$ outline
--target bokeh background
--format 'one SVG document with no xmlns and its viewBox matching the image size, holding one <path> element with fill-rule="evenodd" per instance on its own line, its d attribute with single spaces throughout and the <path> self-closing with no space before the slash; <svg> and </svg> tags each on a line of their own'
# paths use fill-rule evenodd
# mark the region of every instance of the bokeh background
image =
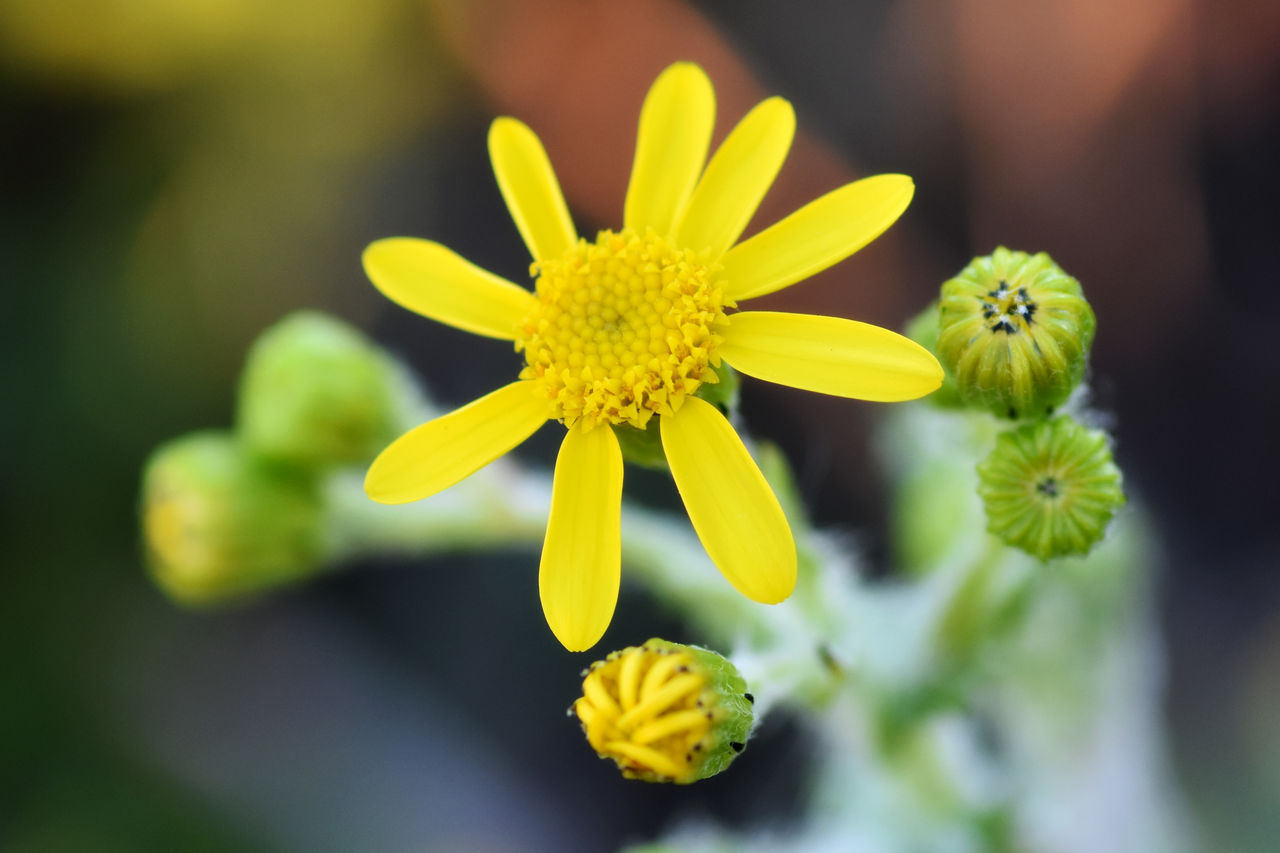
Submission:
<svg viewBox="0 0 1280 853">
<path fill-rule="evenodd" d="M 810 744 L 796 724 L 775 719 L 734 772 L 684 791 L 625 782 L 587 750 L 565 712 L 586 656 L 567 657 L 541 622 L 532 554 L 363 564 L 267 601 L 218 612 L 182 611 L 151 586 L 138 554 L 138 470 L 156 443 L 193 429 L 229 424 L 243 352 L 258 332 L 294 308 L 323 308 L 366 330 L 407 360 L 444 404 L 462 403 L 511 375 L 509 350 L 417 318 L 383 300 L 362 277 L 358 256 L 369 240 L 396 234 L 431 236 L 493 271 L 520 280 L 528 263 L 488 168 L 483 136 L 494 114 L 520 115 L 543 137 L 582 232 L 618 224 L 640 101 L 656 72 L 677 58 L 701 62 L 718 88 L 718 138 L 764 94 L 781 93 L 796 105 L 801 135 L 751 231 L 855 176 L 891 170 L 914 176 L 918 194 L 904 219 L 872 247 L 771 303 L 901 327 L 946 277 L 997 245 L 1048 252 L 1083 283 L 1100 319 L 1092 367 L 1097 404 L 1115 415 L 1118 454 L 1133 490 L 1152 511 L 1163 548 L 1156 591 L 1166 654 L 1165 726 L 1177 776 L 1210 850 L 1271 850 L 1280 832 L 1280 543 L 1276 534 L 1277 252 L 1280 224 L 1280 5 L 1262 0 L 868 0 L 861 2 L 517 0 L 182 0 L 0 0 L 0 278 L 3 282 L 3 537 L 0 548 L 0 845 L 5 851 L 597 850 L 648 837 L 678 818 L 704 814 L 729 823 L 792 815 Z M 752 384 L 744 390 L 747 423 L 785 448 L 819 522 L 856 531 L 874 565 L 893 566 L 884 535 L 885 495 L 867 444 L 875 407 Z M 681 630 L 639 591 L 627 588 L 602 650 Z M 553 448 L 535 440 L 524 458 L 549 466 Z"/>
</svg>

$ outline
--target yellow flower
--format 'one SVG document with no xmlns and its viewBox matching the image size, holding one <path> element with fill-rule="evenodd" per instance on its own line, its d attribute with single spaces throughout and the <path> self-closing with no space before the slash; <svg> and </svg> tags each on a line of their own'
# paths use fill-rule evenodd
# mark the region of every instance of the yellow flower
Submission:
<svg viewBox="0 0 1280 853">
<path fill-rule="evenodd" d="M 899 401 L 920 397 L 939 387 L 944 373 L 930 352 L 904 337 L 878 327 L 839 318 L 734 309 L 737 302 L 779 290 L 833 265 L 876 238 L 905 210 L 914 190 L 909 177 L 878 175 L 834 190 L 742 243 L 736 242 L 780 168 L 795 133 L 791 104 L 775 96 L 760 103 L 732 131 L 704 169 L 715 116 L 711 83 L 697 65 L 677 62 L 658 76 L 643 105 L 621 231 L 602 231 L 594 243 L 578 237 L 545 150 L 530 128 L 511 117 L 494 120 L 487 141 L 499 188 L 533 259 L 534 292 L 476 267 L 438 243 L 412 238 L 388 238 L 369 245 L 363 257 L 366 274 L 385 295 L 407 309 L 476 334 L 512 341 L 527 363 L 516 381 L 400 437 L 373 462 L 364 485 L 370 497 L 385 504 L 414 501 L 444 490 L 522 442 L 550 418 L 568 426 L 555 466 L 550 513 L 539 573 L 540 598 L 552 633 L 570 650 L 586 650 L 599 640 L 612 618 L 620 583 L 620 513 L 623 461 L 615 429 L 644 428 L 656 414 L 666 459 L 697 534 L 715 565 L 740 592 L 759 603 L 778 603 L 790 596 L 797 575 L 794 540 L 778 501 L 725 416 L 694 394 L 723 361 L 742 373 L 803 389 L 864 400 Z"/>
</svg>

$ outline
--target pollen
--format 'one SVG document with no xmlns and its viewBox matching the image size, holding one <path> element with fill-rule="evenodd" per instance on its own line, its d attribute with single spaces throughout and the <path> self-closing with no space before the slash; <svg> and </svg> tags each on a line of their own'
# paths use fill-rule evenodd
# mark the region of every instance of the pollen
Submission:
<svg viewBox="0 0 1280 853">
<path fill-rule="evenodd" d="M 536 382 L 551 404 L 553 415 L 567 426 L 588 429 L 603 423 L 644 428 L 654 415 L 672 415 L 703 382 L 714 383 L 720 360 L 716 352 L 726 321 L 724 309 L 733 305 L 725 301 L 716 268 L 692 250 L 676 248 L 650 229 L 643 234 L 628 229 L 600 232 L 594 244 L 581 239 L 560 258 L 535 263 L 537 305 L 519 325 L 515 345 L 527 361 L 520 378 Z"/>
<path fill-rule="evenodd" d="M 579 718 L 590 744 L 600 757 L 613 759 L 626 777 L 655 782 L 690 783 L 700 778 L 712 743 L 709 734 L 720 717 L 726 716 L 705 673 L 689 653 L 673 648 L 648 644 L 623 650 L 593 665 L 585 674 L 582 697 L 575 702 L 572 710 Z"/>
</svg>

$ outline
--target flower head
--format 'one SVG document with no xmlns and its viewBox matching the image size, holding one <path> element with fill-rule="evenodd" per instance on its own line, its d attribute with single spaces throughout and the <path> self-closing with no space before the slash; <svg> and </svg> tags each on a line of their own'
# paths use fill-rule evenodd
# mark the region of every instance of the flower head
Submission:
<svg viewBox="0 0 1280 853">
<path fill-rule="evenodd" d="M 285 318 L 261 335 L 250 351 L 241 381 L 236 430 L 246 446 L 260 456 L 310 469 L 366 461 L 395 434 L 397 376 L 390 360 L 354 329 L 318 312 L 302 311 Z"/>
<path fill-rule="evenodd" d="M 1070 276 L 1045 253 L 1031 254 L 999 247 L 990 255 L 974 259 L 962 272 L 942 285 L 939 306 L 939 326 L 935 349 L 954 378 L 960 397 L 966 402 L 1009 418 L 1045 416 L 1064 401 L 1083 377 L 1095 330 L 1095 317 L 1078 281 Z"/>
<path fill-rule="evenodd" d="M 592 647 L 611 621 L 620 580 L 620 508 L 623 460 L 615 430 L 644 429 L 657 418 L 663 452 L 695 529 L 714 563 L 737 589 L 757 602 L 780 603 L 794 589 L 797 556 L 787 520 L 763 476 L 721 411 L 697 395 L 723 362 L 750 376 L 823 393 L 875 401 L 913 400 L 939 387 L 943 372 L 931 353 L 908 339 L 878 327 L 838 318 L 736 309 L 738 302 L 782 289 L 851 255 L 893 223 L 909 203 L 914 185 L 905 175 L 881 175 L 840 187 L 745 241 L 737 242 L 785 158 L 795 130 L 791 104 L 773 97 L 753 108 L 706 163 L 714 116 L 712 85 L 698 66 L 679 62 L 662 72 L 645 100 L 621 230 L 601 232 L 594 241 L 578 237 L 547 155 L 533 131 L 513 118 L 497 118 L 489 132 L 489 150 L 500 190 L 533 260 L 534 292 L 478 268 L 436 242 L 409 238 L 380 239 L 365 250 L 364 267 L 376 287 L 403 307 L 470 332 L 512 341 L 526 362 L 516 381 L 400 437 L 373 462 L 365 486 L 374 500 L 395 504 L 425 498 L 455 483 L 522 442 L 549 419 L 569 427 L 555 465 L 552 504 L 538 578 L 542 603 L 552 632 L 571 651 Z"/>
<path fill-rule="evenodd" d="M 327 557 L 324 503 L 313 476 L 248 454 L 232 434 L 205 431 L 168 442 L 154 452 L 145 469 L 142 490 L 143 531 L 149 568 L 159 585 L 174 599 L 194 606 L 250 597 L 310 576 L 321 570 Z"/>
<path fill-rule="evenodd" d="M 1115 464 L 1104 431 L 1088 429 L 1065 415 L 1054 419 L 1030 423 L 1000 434 L 991 453 L 978 465 L 979 491 L 985 506 L 989 531 L 1007 544 L 1019 548 L 1045 561 L 1058 556 L 1088 553 L 1102 538 L 1117 509 L 1126 502 L 1121 472 Z"/>
<path fill-rule="evenodd" d="M 583 694 L 570 709 L 579 719 L 590 744 L 600 757 L 612 759 L 626 777 L 653 782 L 691 783 L 723 771 L 743 751 L 753 725 L 753 699 L 734 664 L 711 650 L 653 638 L 642 645 L 617 651 L 584 671 Z"/>
</svg>

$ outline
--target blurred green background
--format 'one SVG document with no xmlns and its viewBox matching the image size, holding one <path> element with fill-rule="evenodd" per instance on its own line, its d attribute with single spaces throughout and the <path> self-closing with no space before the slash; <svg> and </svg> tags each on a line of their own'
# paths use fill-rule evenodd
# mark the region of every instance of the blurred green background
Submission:
<svg viewBox="0 0 1280 853">
<path fill-rule="evenodd" d="M 735 772 L 687 791 L 627 784 L 591 755 L 565 716 L 583 659 L 566 656 L 542 624 L 530 554 L 365 565 L 271 600 L 218 613 L 180 610 L 147 580 L 137 545 L 138 471 L 154 445 L 189 430 L 229 424 L 242 356 L 258 332 L 297 307 L 323 308 L 364 329 L 406 359 L 443 403 L 462 403 L 511 373 L 511 352 L 397 310 L 364 281 L 358 257 L 368 241 L 397 233 L 433 237 L 496 272 L 522 281 L 528 260 L 489 174 L 483 135 L 494 114 L 519 114 L 543 136 L 582 232 L 617 224 L 640 98 L 655 73 L 675 58 L 701 61 L 718 87 L 720 136 L 757 98 L 776 91 L 795 102 L 802 135 L 752 230 L 857 174 L 901 170 L 917 180 L 915 204 L 884 240 L 774 303 L 901 327 L 947 276 L 997 244 L 1048 252 L 1083 283 L 1100 319 L 1092 373 L 1098 405 L 1116 414 L 1119 459 L 1164 536 L 1159 592 L 1167 656 L 1169 734 L 1179 778 L 1215 850 L 1269 850 L 1280 825 L 1280 550 L 1272 517 L 1276 476 L 1275 238 L 1280 231 L 1280 6 L 1243 0 L 1142 0 L 1119 7 L 1097 0 L 817 3 L 393 0 L 253 3 L 248 0 L 0 0 L 0 268 L 4 283 L 3 550 L 0 555 L 0 846 L 5 850 L 595 850 L 650 836 L 674 816 L 707 812 L 727 822 L 791 809 L 809 744 L 793 724 L 774 722 Z M 866 436 L 873 407 L 756 385 L 745 388 L 745 415 L 755 431 L 783 443 L 819 522 L 866 531 L 871 554 L 884 564 L 884 483 L 870 473 Z M 678 629 L 636 589 L 627 590 L 602 650 Z M 550 465 L 551 449 L 534 442 L 525 458 Z"/>
</svg>

